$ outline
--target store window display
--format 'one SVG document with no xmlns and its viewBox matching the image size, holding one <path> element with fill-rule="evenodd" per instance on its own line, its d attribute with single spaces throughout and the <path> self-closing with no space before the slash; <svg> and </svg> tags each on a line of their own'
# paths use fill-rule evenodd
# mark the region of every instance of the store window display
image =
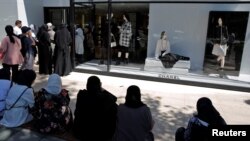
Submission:
<svg viewBox="0 0 250 141">
<path fill-rule="evenodd" d="M 218 25 L 216 27 L 215 32 L 215 36 L 213 49 L 212 53 L 217 56 L 217 60 L 218 64 L 220 64 L 219 70 L 223 70 L 224 69 L 225 61 L 225 57 L 227 54 L 228 45 L 227 47 L 228 35 L 228 31 L 227 26 L 223 25 L 223 23 L 222 18 L 218 18 Z"/>
<path fill-rule="evenodd" d="M 122 54 L 124 54 L 124 63 L 127 64 L 128 64 L 129 52 L 130 42 L 132 35 L 132 29 L 130 20 L 129 15 L 125 14 L 123 14 L 123 19 L 124 21 L 121 27 L 118 27 L 120 31 L 120 37 L 119 42 L 120 48 L 118 52 L 118 57 L 116 63 L 116 65 L 120 65 L 121 57 L 122 59 Z"/>
<path fill-rule="evenodd" d="M 171 53 L 171 49 L 169 40 L 168 39 L 166 31 L 162 31 L 161 34 L 161 36 L 159 40 L 157 40 L 157 42 L 155 52 L 155 59 L 157 60 L 161 60 L 163 65 L 165 68 L 169 68 L 173 67 L 176 62 L 180 60 L 190 61 L 189 60 L 191 59 L 188 57 L 182 56 L 177 54 Z"/>
</svg>

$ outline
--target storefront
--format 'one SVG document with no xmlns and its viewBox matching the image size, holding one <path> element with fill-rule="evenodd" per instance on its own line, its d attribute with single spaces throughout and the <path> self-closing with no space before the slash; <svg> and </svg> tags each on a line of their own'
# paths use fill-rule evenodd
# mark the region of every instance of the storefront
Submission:
<svg viewBox="0 0 250 141">
<path fill-rule="evenodd" d="M 76 57 L 76 70 L 85 72 L 88 71 L 121 76 L 131 76 L 149 80 L 166 81 L 177 80 L 174 82 L 198 83 L 210 84 L 214 86 L 219 85 L 232 86 L 250 88 L 250 68 L 249 64 L 250 46 L 249 34 L 250 26 L 249 19 L 250 1 L 185 1 L 170 1 L 166 0 L 158 1 L 127 0 L 127 1 L 114 0 L 110 1 L 106 0 L 71 0 L 71 2 L 60 3 L 59 7 L 54 4 L 45 1 L 44 7 L 45 13 L 50 11 L 57 10 L 57 14 L 50 12 L 54 14 L 45 14 L 45 21 L 58 24 L 62 21 L 67 21 L 69 24 L 80 25 L 86 34 L 84 40 L 84 49 L 81 62 Z M 215 47 L 222 48 L 223 55 L 215 55 L 214 50 Z M 166 51 L 166 53 L 157 59 L 161 52 L 156 50 L 157 46 L 162 51 Z M 166 35 L 169 43 L 161 38 Z M 128 24 L 124 25 L 124 14 Z M 226 43 L 222 43 L 222 37 L 226 39 Z M 218 23 L 220 18 L 222 25 Z M 115 41 L 116 46 L 112 47 Z M 157 45 L 157 41 L 162 43 Z M 220 38 L 218 43 L 217 38 Z M 126 43 L 121 43 L 125 40 Z"/>
</svg>

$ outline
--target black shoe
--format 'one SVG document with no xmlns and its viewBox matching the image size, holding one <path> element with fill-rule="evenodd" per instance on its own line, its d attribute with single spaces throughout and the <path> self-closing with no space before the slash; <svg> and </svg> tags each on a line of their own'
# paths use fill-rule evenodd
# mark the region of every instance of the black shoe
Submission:
<svg viewBox="0 0 250 141">
<path fill-rule="evenodd" d="M 120 65 L 120 61 L 118 59 L 115 64 L 116 65 Z"/>
<path fill-rule="evenodd" d="M 125 59 L 124 62 L 124 64 L 128 64 L 128 59 Z"/>
<path fill-rule="evenodd" d="M 104 64 L 104 61 L 102 59 L 99 64 Z"/>
</svg>

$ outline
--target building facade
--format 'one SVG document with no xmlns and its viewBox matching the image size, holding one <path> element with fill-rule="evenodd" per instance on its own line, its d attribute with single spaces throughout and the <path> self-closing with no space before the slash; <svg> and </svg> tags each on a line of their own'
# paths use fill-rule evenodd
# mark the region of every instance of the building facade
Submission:
<svg viewBox="0 0 250 141">
<path fill-rule="evenodd" d="M 10 12 L 7 20 L 2 20 L 0 26 L 2 26 L 8 22 L 13 23 L 17 19 L 23 20 L 26 25 L 33 23 L 39 25 L 45 22 L 51 22 L 56 26 L 62 23 L 72 24 L 72 15 L 74 20 L 73 24 L 82 26 L 85 32 L 90 30 L 92 34 L 92 39 L 88 40 L 85 37 L 84 58 L 84 63 L 76 64 L 76 70 L 100 72 L 115 74 L 123 74 L 148 78 L 164 81 L 172 80 L 189 82 L 204 83 L 250 88 L 250 66 L 248 65 L 250 52 L 250 42 L 249 38 L 250 28 L 249 16 L 250 6 L 250 1 L 240 0 L 225 0 L 221 1 L 211 0 L 204 1 L 200 0 L 189 1 L 185 0 L 180 1 L 162 0 L 155 1 L 149 0 L 114 0 L 110 1 L 106 0 L 47 0 L 39 1 L 25 0 L 19 1 L 17 6 L 17 0 L 5 0 L 1 2 L 1 7 L 6 8 L 4 5 L 12 3 L 12 7 L 20 7 Z M 121 36 L 120 28 L 123 24 L 123 14 L 129 15 L 131 26 L 131 36 L 127 50 L 128 55 L 121 56 L 120 65 L 116 65 L 120 48 L 111 48 L 111 46 L 105 44 L 106 40 L 110 40 L 109 43 L 114 42 L 111 38 L 105 38 L 104 32 L 110 28 L 110 32 L 116 36 L 116 43 L 118 47 Z M 190 60 L 178 61 L 171 67 L 167 67 L 165 62 L 155 59 L 155 53 L 157 41 L 161 38 L 161 32 L 166 31 L 171 49 L 171 54 L 188 57 Z M 214 40 L 219 17 L 223 20 L 223 24 L 227 29 L 227 48 L 225 59 L 225 66 L 222 71 L 218 69 L 217 56 L 212 53 L 215 44 Z M 110 26 L 107 25 L 107 19 L 110 19 Z M 128 57 L 128 63 L 122 63 Z M 0 28 L 2 34 L 4 27 Z M 118 28 L 115 33 L 114 27 Z M 231 44 L 231 37 L 233 37 L 233 41 Z M 90 46 L 89 42 L 94 42 Z M 112 13 L 108 14 L 109 9 Z M 2 17 L 6 17 L 5 13 Z M 26 10 L 26 17 L 24 12 Z"/>
</svg>

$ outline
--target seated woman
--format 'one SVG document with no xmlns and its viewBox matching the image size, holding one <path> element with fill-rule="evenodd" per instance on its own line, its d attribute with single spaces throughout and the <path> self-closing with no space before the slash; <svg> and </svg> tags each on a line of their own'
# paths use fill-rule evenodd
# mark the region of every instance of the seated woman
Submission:
<svg viewBox="0 0 250 141">
<path fill-rule="evenodd" d="M 170 43 L 167 37 L 167 33 L 164 31 L 162 31 L 160 39 L 157 41 L 155 53 L 155 59 L 159 60 L 159 58 L 162 62 L 165 68 L 168 68 L 173 67 L 174 64 L 179 60 L 190 60 L 189 57 L 182 56 L 175 54 L 171 53 Z"/>
<path fill-rule="evenodd" d="M 0 87 L 1 85 L 0 90 L 0 120 L 1 120 L 5 110 L 5 100 L 7 96 L 9 90 L 12 84 L 10 80 L 11 75 L 9 70 L 4 68 L 0 69 Z"/>
<path fill-rule="evenodd" d="M 49 76 L 48 83 L 46 87 L 41 89 L 37 94 L 35 98 L 35 105 L 33 109 L 32 110 L 34 118 L 34 126 L 39 132 L 46 133 L 54 133 L 63 132 L 70 128 L 73 122 L 71 109 L 69 107 L 70 98 L 67 90 L 63 89 L 62 88 L 62 84 L 60 76 L 56 74 L 53 74 Z"/>
<path fill-rule="evenodd" d="M 224 119 L 222 118 L 220 114 L 213 105 L 210 99 L 205 97 L 201 97 L 197 102 L 197 106 L 196 104 L 198 114 L 193 116 L 189 121 L 188 124 L 187 128 L 181 127 L 176 131 L 175 140 L 178 141 L 205 141 L 208 137 L 209 131 L 208 127 L 210 126 L 214 126 L 219 127 L 225 125 L 226 125 L 226 123 Z"/>
<path fill-rule="evenodd" d="M 153 140 L 153 135 L 151 131 L 153 127 L 154 123 L 149 107 L 141 101 L 141 95 L 140 90 L 138 86 L 132 85 L 127 90 L 127 92 L 125 104 L 120 104 L 118 108 L 117 118 L 117 124 L 116 131 L 114 136 L 113 141 L 140 141 Z"/>
<path fill-rule="evenodd" d="M 19 74 L 17 78 L 17 84 L 13 84 L 13 85 L 10 89 L 6 98 L 5 105 L 6 103 L 6 109 L 3 116 L 2 121 L 1 119 L 0 124 L 5 126 L 8 127 L 17 127 L 32 120 L 33 118 L 31 114 L 29 112 L 29 108 L 33 107 L 35 101 L 34 100 L 34 95 L 33 90 L 31 86 L 34 81 L 36 77 L 36 73 L 32 70 L 24 70 L 19 73 Z"/>
<path fill-rule="evenodd" d="M 79 90 L 78 94 L 77 95 L 76 108 L 74 113 L 75 117 L 74 121 L 73 132 L 76 138 L 83 141 L 110 141 L 112 138 L 115 130 L 116 124 L 116 120 L 117 106 L 116 102 L 117 98 L 112 94 L 102 88 L 100 79 L 96 76 L 90 76 L 87 81 L 87 89 Z"/>
</svg>

